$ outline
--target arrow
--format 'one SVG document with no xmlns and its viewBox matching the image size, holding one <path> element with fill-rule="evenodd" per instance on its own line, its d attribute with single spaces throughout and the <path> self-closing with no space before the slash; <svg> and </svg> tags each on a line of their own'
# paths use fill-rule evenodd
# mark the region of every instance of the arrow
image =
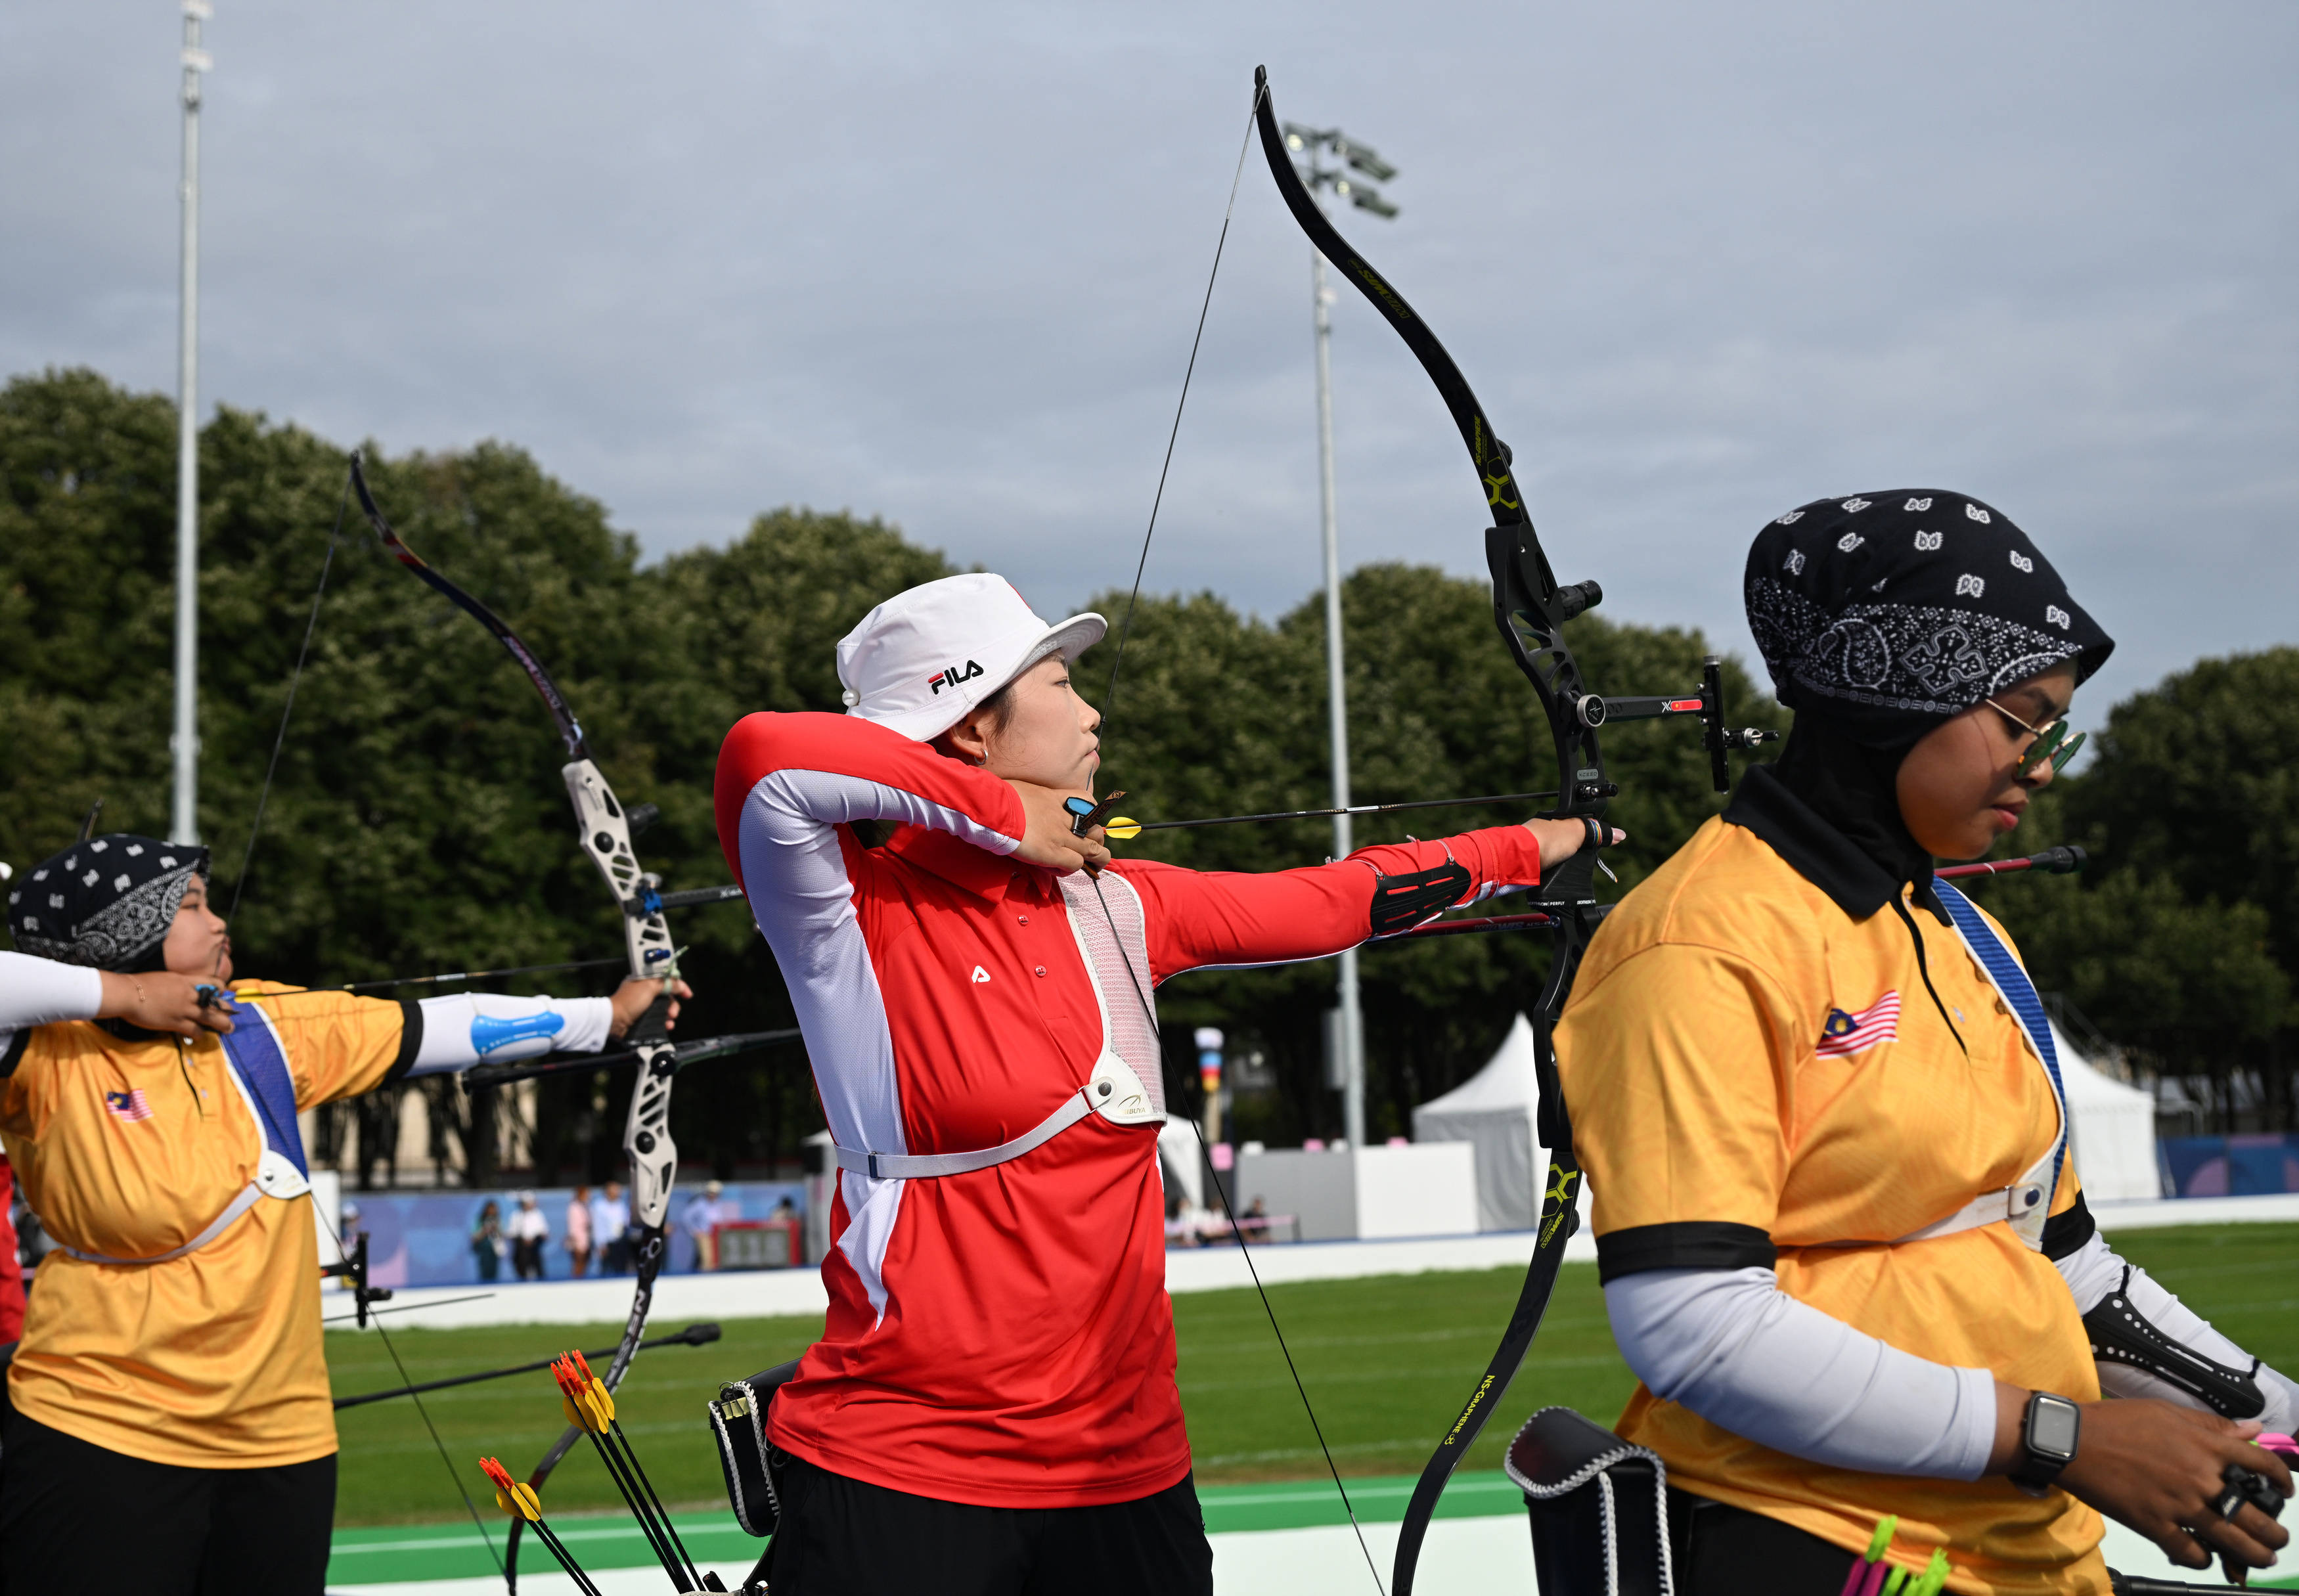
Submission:
<svg viewBox="0 0 2299 1596">
<path fill-rule="evenodd" d="M 2087 852 L 2079 846 L 2062 845 L 2026 857 L 2005 860 L 1969 863 L 1935 869 L 1934 875 L 1942 880 L 2038 870 L 2051 874 L 2066 874 L 2082 870 L 2087 862 Z"/>
<path fill-rule="evenodd" d="M 403 1396 L 413 1395 L 553 1367 L 557 1359 L 544 1359 L 508 1367 L 335 1399 L 333 1406 L 336 1411 Z M 704 1345 L 721 1340 L 722 1327 L 716 1322 L 698 1322 L 679 1332 L 642 1342 L 638 1351 L 676 1345 Z M 593 1351 L 586 1356 L 603 1359 L 611 1356 L 616 1348 L 610 1347 Z"/>
<path fill-rule="evenodd" d="M 589 1436 L 677 1591 L 685 1592 L 703 1589 L 701 1574 L 687 1553 L 616 1417 L 613 1396 L 592 1372 L 582 1352 L 571 1351 L 551 1366 L 562 1392 L 562 1406 L 569 1421 Z M 642 1505 L 641 1495 L 651 1507 Z"/>
<path fill-rule="evenodd" d="M 602 1596 L 596 1584 L 591 1581 L 544 1519 L 537 1493 L 533 1487 L 515 1482 L 495 1458 L 481 1458 L 478 1464 L 495 1487 L 495 1500 L 503 1512 L 529 1523 L 585 1596 Z"/>
<path fill-rule="evenodd" d="M 550 1074 L 615 1068 L 630 1063 L 640 1057 L 639 1052 L 627 1051 L 614 1053 L 553 1055 L 535 1060 L 494 1065 L 478 1065 L 462 1073 L 460 1078 L 466 1092 Z M 673 1044 L 673 1072 L 697 1061 L 756 1049 L 801 1037 L 803 1032 L 795 1027 L 766 1032 L 738 1034 Z"/>
<path fill-rule="evenodd" d="M 1116 816 L 1106 822 L 1106 835 L 1115 840 L 1129 840 L 1145 831 L 1324 817 L 1371 815 L 1436 807 L 1483 805 L 1512 802 L 1553 799 L 1558 795 L 1554 790 L 1464 797 L 1235 815 L 1189 819 L 1144 822 Z"/>
</svg>

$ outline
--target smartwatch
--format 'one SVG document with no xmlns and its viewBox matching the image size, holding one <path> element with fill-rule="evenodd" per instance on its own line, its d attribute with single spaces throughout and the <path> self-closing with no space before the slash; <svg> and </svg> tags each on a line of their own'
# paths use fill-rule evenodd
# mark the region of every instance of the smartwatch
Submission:
<svg viewBox="0 0 2299 1596">
<path fill-rule="evenodd" d="M 2038 1498 L 2045 1495 L 2076 1453 L 2080 1432 L 2080 1409 L 2073 1401 L 2049 1392 L 2037 1392 L 2030 1394 L 2024 1411 L 2021 1431 L 2021 1459 L 2007 1474 L 2012 1482 L 2025 1493 Z"/>
</svg>

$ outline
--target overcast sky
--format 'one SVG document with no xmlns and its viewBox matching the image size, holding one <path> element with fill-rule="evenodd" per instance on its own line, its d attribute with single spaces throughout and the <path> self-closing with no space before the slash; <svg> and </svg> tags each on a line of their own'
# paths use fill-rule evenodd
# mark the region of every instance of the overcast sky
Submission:
<svg viewBox="0 0 2299 1596">
<path fill-rule="evenodd" d="M 1448 342 L 1516 457 L 1560 578 L 1601 578 L 1615 617 L 1689 625 L 1751 656 L 1737 591 L 1746 544 L 1764 519 L 1823 493 L 1944 486 L 1992 501 L 2026 526 L 2121 645 L 2100 695 L 2121 696 L 2202 654 L 2293 641 L 2299 569 L 2299 3 L 1554 4 L 634 4 L 217 0 L 205 136 L 202 395 L 396 451 L 514 440 L 658 553 L 736 536 L 757 511 L 788 503 L 886 515 L 917 540 L 1008 574 L 1049 615 L 1131 576 L 1249 104 L 1252 67 L 1268 63 L 1282 118 L 1342 127 L 1398 165 L 1394 222 L 1349 212 L 1341 225 Z M 83 363 L 140 388 L 174 387 L 178 17 L 160 0 L 78 0 L 0 10 L 0 373 Z M 1151 591 L 1209 588 L 1266 615 L 1299 602 L 1320 579 L 1307 248 L 1255 156 L 1247 168 L 1146 583 Z M 1404 558 L 1481 575 L 1482 495 L 1433 388 L 1371 309 L 1344 290 L 1333 341 L 1339 501 L 1345 562 Z"/>
</svg>

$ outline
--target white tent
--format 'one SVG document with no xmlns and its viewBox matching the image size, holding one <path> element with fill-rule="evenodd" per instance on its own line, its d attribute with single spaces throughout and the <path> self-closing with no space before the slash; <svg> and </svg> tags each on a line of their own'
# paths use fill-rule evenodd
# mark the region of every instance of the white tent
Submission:
<svg viewBox="0 0 2299 1596">
<path fill-rule="evenodd" d="M 2068 1104 L 2072 1150 L 2088 1202 L 2154 1199 L 2162 1195 L 2156 1151 L 2154 1101 L 2148 1092 L 2119 1082 L 2094 1068 L 2055 1024 L 2051 1033 Z"/>
<path fill-rule="evenodd" d="M 1537 1095 L 1532 1032 L 1521 1013 L 1500 1046 L 1481 1071 L 1455 1090 L 1414 1110 L 1415 1140 L 1421 1142 L 1465 1141 L 1474 1144 L 1480 1230 L 1527 1230 L 1534 1226 L 1548 1160 L 1536 1133 Z M 2069 1104 L 2074 1152 L 2086 1193 L 2092 1202 L 2155 1199 L 2161 1194 L 2155 1143 L 2154 1101 L 2145 1091 L 2121 1084 L 2095 1068 L 2055 1025 L 2052 1035 Z"/>
<path fill-rule="evenodd" d="M 1479 1073 L 1452 1091 L 1413 1110 L 1414 1135 L 1415 1142 L 1467 1142 L 1473 1144 L 1479 1230 L 1528 1230 L 1536 1224 L 1547 1160 L 1534 1128 L 1537 1101 L 1534 1039 L 1528 1019 L 1520 1012 L 1499 1048 Z"/>
<path fill-rule="evenodd" d="M 1158 1143 L 1166 1180 L 1178 1183 L 1192 1208 L 1203 1208 L 1207 1195 L 1203 1188 L 1202 1162 L 1197 1129 L 1191 1119 L 1169 1113 L 1158 1132 Z"/>
</svg>

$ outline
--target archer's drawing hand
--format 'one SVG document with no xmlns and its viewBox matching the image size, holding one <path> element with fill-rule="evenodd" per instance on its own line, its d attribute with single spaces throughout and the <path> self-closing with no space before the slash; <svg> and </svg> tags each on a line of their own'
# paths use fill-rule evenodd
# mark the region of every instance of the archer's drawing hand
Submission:
<svg viewBox="0 0 2299 1596">
<path fill-rule="evenodd" d="M 205 985 L 213 993 L 213 983 L 170 971 L 162 970 L 127 974 L 107 971 L 102 972 L 103 999 L 99 1018 L 120 1018 L 149 1031 L 195 1037 L 202 1029 L 228 1034 L 234 1029 L 228 999 L 203 1002 L 200 988 Z"/>
<path fill-rule="evenodd" d="M 1540 861 L 1544 874 L 1586 846 L 1589 836 L 1587 826 L 1579 819 L 1535 819 L 1524 822 L 1524 828 L 1535 837 L 1540 847 Z M 1608 827 L 1610 846 L 1626 840 L 1625 831 Z"/>
<path fill-rule="evenodd" d="M 1112 858 L 1103 843 L 1103 828 L 1096 827 L 1083 838 L 1070 832 L 1071 818 L 1061 807 L 1064 798 L 1078 794 L 1016 780 L 1008 780 L 1024 804 L 1026 826 L 1022 843 L 1013 856 L 1025 862 L 1067 875 L 1080 869 L 1101 869 Z"/>
<path fill-rule="evenodd" d="M 668 986 L 673 999 L 665 1018 L 665 1031 L 674 1028 L 679 1008 L 678 999 L 691 998 L 694 993 L 685 981 L 666 981 L 630 977 L 622 982 L 612 997 L 613 1011 L 610 1032 L 615 1038 L 622 1038 Z"/>
<path fill-rule="evenodd" d="M 2287 1500 L 2293 1493 L 2292 1472 L 2280 1458 L 2250 1442 L 2262 1427 L 2154 1399 L 2129 1399 L 2083 1404 L 2077 1454 L 2058 1479 L 2070 1493 L 2155 1542 L 2171 1561 L 2187 1568 L 2207 1569 L 2215 1552 L 2241 1567 L 2265 1567 L 2289 1541 L 2289 1532 L 2253 1505 L 2245 1503 L 2232 1518 L 2221 1517 L 2218 1505 L 2227 1490 L 2221 1474 L 2230 1462 L 2265 1476 Z"/>
</svg>

